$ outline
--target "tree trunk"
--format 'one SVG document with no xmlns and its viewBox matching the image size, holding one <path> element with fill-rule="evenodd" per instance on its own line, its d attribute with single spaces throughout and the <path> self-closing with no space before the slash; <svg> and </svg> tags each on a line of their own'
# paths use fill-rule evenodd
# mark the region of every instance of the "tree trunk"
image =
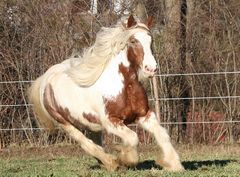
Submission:
<svg viewBox="0 0 240 177">
<path fill-rule="evenodd" d="M 186 52 L 185 50 L 186 55 L 186 57 L 185 55 L 187 65 L 191 68 L 193 65 L 192 60 L 193 62 L 192 53 L 192 42 L 193 25 L 193 21 L 192 23 L 194 8 L 195 8 L 193 0 L 186 0 L 187 5 L 186 22 L 186 31 L 185 42 Z M 195 78 L 191 77 L 187 80 L 189 80 L 189 85 L 188 90 L 189 94 L 186 95 L 190 96 L 190 92 L 192 97 L 196 96 L 195 95 L 195 92 L 193 87 Z M 185 104 L 189 106 L 186 106 L 187 109 L 188 107 L 187 111 L 191 112 L 190 116 L 194 116 L 195 110 L 195 104 L 196 106 L 195 100 L 192 100 L 191 103 L 191 111 L 190 108 L 190 101 L 187 103 Z M 190 138 L 188 141 L 192 143 L 194 142 L 193 136 L 189 134 Z M 189 124 L 191 130 L 193 130 L 193 124 Z M 186 131 L 187 127 L 185 124 L 185 129 Z M 190 69 L 190 72 L 192 72 L 192 69 Z M 193 120 L 192 117 L 191 120 Z"/>
<path fill-rule="evenodd" d="M 98 0 L 91 0 L 91 10 L 92 14 L 97 14 L 98 4 Z"/>
<path fill-rule="evenodd" d="M 165 0 L 166 11 L 165 16 L 166 28 L 164 36 L 165 48 L 168 58 L 171 62 L 174 72 L 183 73 L 187 73 L 186 50 L 186 38 L 187 32 L 186 34 L 187 17 L 186 19 L 187 11 L 187 4 L 186 0 Z M 186 99 L 179 100 L 178 111 L 172 114 L 177 114 L 177 121 L 183 123 L 178 126 L 178 141 L 184 141 L 186 134 L 186 129 L 187 113 L 190 105 L 190 101 Z M 190 96 L 190 91 L 187 80 L 185 76 L 179 76 L 179 98 L 186 98 Z M 169 93 L 170 93 L 172 88 L 169 88 Z"/>
<path fill-rule="evenodd" d="M 178 72 L 179 68 L 179 45 L 178 38 L 179 40 L 180 11 L 180 1 L 178 0 L 165 0 L 165 7 L 164 20 L 165 26 L 163 31 L 163 35 L 164 55 L 165 53 L 164 59 L 166 63 L 164 65 L 166 68 L 167 66 L 166 71 L 174 72 L 172 73 Z M 176 109 L 174 105 L 178 105 L 174 103 L 176 102 L 167 102 L 164 104 L 169 104 L 167 112 L 168 112 L 168 117 L 167 121 L 171 122 L 180 121 L 180 117 L 177 113 Z M 171 78 L 167 77 L 165 81 L 166 91 L 166 97 L 172 97 L 174 94 L 172 89 Z M 176 134 L 173 131 L 175 126 L 173 125 L 169 125 L 169 132 Z M 177 131 L 177 139 L 179 136 L 179 132 L 181 131 Z M 178 126 L 179 130 L 180 126 Z"/>
<path fill-rule="evenodd" d="M 181 0 L 181 4 L 180 27 L 180 64 L 181 70 L 183 73 L 187 73 L 187 69 L 186 52 L 186 40 L 187 32 L 186 28 L 187 24 L 187 4 L 186 0 Z M 189 110 L 190 100 L 186 99 L 183 99 L 181 105 L 181 118 L 183 123 L 181 127 L 181 137 L 184 142 L 186 139 L 186 123 L 184 122 L 187 122 L 187 113 Z M 180 83 L 180 87 L 181 93 L 180 98 L 188 98 L 190 95 L 190 89 L 186 76 L 182 76 Z"/>
</svg>

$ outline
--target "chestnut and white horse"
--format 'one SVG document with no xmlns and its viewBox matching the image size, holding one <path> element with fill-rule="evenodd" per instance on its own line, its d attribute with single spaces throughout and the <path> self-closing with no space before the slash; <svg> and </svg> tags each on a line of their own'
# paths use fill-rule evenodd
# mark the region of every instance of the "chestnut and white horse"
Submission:
<svg viewBox="0 0 240 177">
<path fill-rule="evenodd" d="M 145 90 L 139 81 L 139 72 L 142 72 L 144 77 L 150 77 L 154 75 L 157 65 L 151 50 L 152 37 L 149 28 L 152 22 L 152 18 L 150 18 L 144 23 L 137 23 L 133 16 L 130 16 L 125 23 L 119 23 L 113 28 L 103 28 L 98 32 L 95 44 L 84 52 L 82 56 L 69 58 L 61 63 L 53 66 L 34 82 L 29 91 L 29 97 L 34 109 L 36 115 L 41 124 L 49 129 L 53 129 L 57 126 L 59 126 L 72 137 L 76 140 L 85 151 L 99 160 L 107 170 L 116 170 L 120 165 L 131 166 L 137 165 L 138 159 L 138 155 L 137 151 L 138 139 L 137 133 L 128 128 L 127 124 L 132 123 L 136 123 L 146 130 L 152 133 L 160 147 L 161 155 L 157 161 L 165 169 L 172 171 L 184 170 L 177 153 L 170 142 L 170 139 L 165 129 L 159 123 L 154 112 L 149 109 L 148 101 Z M 81 131 L 82 127 L 87 128 L 93 131 L 99 131 L 104 130 L 121 138 L 123 143 L 118 156 L 113 155 L 105 152 L 103 148 L 85 136 Z"/>
</svg>

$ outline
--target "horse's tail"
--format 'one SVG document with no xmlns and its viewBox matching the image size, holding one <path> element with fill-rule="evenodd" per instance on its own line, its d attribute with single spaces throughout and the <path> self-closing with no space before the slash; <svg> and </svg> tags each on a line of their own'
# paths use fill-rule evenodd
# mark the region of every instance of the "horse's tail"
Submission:
<svg viewBox="0 0 240 177">
<path fill-rule="evenodd" d="M 53 121 L 53 120 L 50 115 L 46 113 L 45 109 L 42 105 L 41 103 L 40 86 L 42 79 L 42 77 L 40 77 L 35 81 L 34 81 L 28 90 L 28 98 L 30 103 L 33 104 L 33 110 L 38 120 L 38 123 L 45 128 L 49 130 L 50 133 L 53 133 L 55 129 L 55 125 Z"/>
</svg>

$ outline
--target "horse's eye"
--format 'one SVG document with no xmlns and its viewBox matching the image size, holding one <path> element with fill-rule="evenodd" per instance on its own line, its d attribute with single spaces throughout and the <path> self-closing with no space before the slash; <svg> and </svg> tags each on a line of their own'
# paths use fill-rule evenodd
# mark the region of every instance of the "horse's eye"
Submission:
<svg viewBox="0 0 240 177">
<path fill-rule="evenodd" d="M 129 41 L 133 44 L 136 44 L 137 42 L 137 40 L 133 39 Z"/>
</svg>

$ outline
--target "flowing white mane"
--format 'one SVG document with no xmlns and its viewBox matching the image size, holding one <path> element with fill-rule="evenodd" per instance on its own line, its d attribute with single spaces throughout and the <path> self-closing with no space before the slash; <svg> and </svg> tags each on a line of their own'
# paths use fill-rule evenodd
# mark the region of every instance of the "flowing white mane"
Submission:
<svg viewBox="0 0 240 177">
<path fill-rule="evenodd" d="M 72 66 L 67 72 L 68 75 L 79 85 L 84 87 L 88 87 L 95 83 L 96 81 L 101 75 L 110 60 L 116 56 L 120 51 L 124 49 L 126 45 L 129 38 L 135 33 L 144 30 L 141 28 L 134 28 L 126 29 L 122 24 L 118 24 L 115 28 L 109 28 L 103 27 L 97 34 L 96 40 L 94 45 L 90 47 L 85 51 L 81 57 L 73 59 Z M 141 26 L 145 26 L 143 23 Z"/>
</svg>

